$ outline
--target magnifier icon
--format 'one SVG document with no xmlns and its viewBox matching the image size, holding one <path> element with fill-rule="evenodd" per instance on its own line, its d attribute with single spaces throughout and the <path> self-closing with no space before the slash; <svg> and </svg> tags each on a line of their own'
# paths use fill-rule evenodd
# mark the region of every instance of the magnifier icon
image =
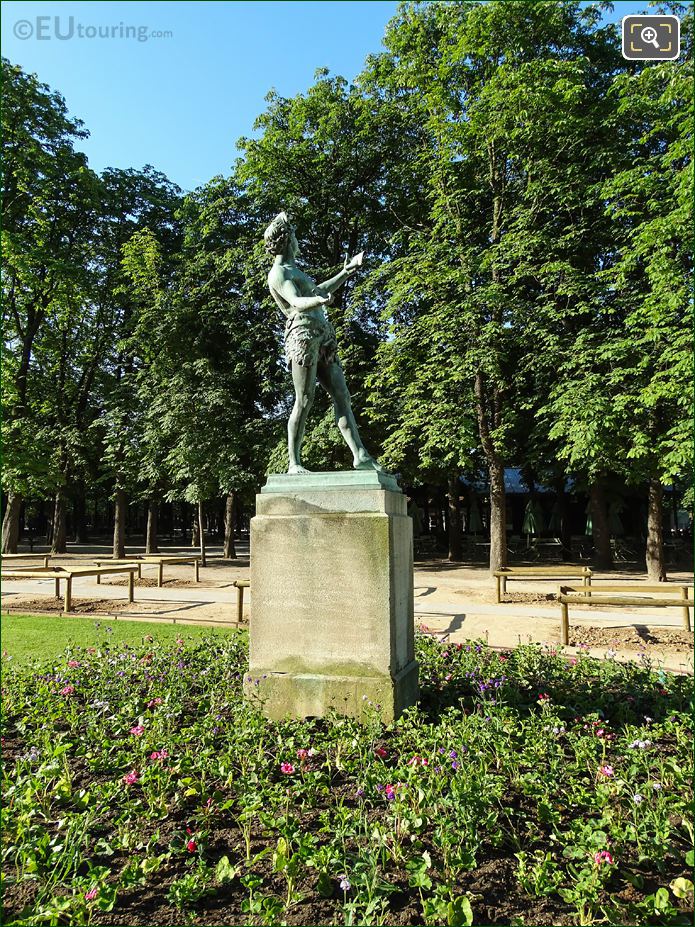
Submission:
<svg viewBox="0 0 695 927">
<path fill-rule="evenodd" d="M 652 27 L 647 27 L 643 28 L 640 34 L 642 41 L 646 44 L 652 44 L 658 51 L 660 48 L 657 39 L 657 31 Z"/>
</svg>

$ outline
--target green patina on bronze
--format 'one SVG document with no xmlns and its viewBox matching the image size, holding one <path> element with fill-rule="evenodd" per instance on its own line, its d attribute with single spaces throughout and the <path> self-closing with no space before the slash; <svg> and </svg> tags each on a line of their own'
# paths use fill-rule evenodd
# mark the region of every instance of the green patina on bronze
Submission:
<svg viewBox="0 0 695 927">
<path fill-rule="evenodd" d="M 335 332 L 323 308 L 332 303 L 335 293 L 362 264 L 362 253 L 345 262 L 341 271 L 319 285 L 297 266 L 296 259 L 300 252 L 294 228 L 285 212 L 280 212 L 264 232 L 266 251 L 275 257 L 268 278 L 270 293 L 286 319 L 285 332 L 285 356 L 291 370 L 296 397 L 288 423 L 289 474 L 298 475 L 309 473 L 301 464 L 301 448 L 307 419 L 313 400 L 317 379 L 330 394 L 334 404 L 336 423 L 353 455 L 354 469 L 381 471 L 380 465 L 367 451 L 362 443 L 352 409 L 350 396 L 338 357 Z"/>
</svg>

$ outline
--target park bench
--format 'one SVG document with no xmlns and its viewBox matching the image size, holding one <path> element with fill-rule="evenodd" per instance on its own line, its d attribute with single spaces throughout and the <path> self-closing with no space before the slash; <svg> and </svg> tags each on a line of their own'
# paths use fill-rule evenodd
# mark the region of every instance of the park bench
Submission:
<svg viewBox="0 0 695 927">
<path fill-rule="evenodd" d="M 64 609 L 66 613 L 71 611 L 72 601 L 72 583 L 74 578 L 96 576 L 98 583 L 102 575 L 122 573 L 128 573 L 128 602 L 134 602 L 134 575 L 137 565 L 120 564 L 107 567 L 59 567 L 10 570 L 1 569 L 0 578 L 7 579 L 55 579 L 55 596 L 60 597 L 60 581 L 65 580 L 64 595 Z"/>
<path fill-rule="evenodd" d="M 243 620 L 243 611 L 244 589 L 250 587 L 250 582 L 247 580 L 234 580 L 233 585 L 237 590 L 237 623 L 241 624 Z"/>
<path fill-rule="evenodd" d="M 501 596 L 506 593 L 506 584 L 509 579 L 555 580 L 561 578 L 573 579 L 578 578 L 583 580 L 583 586 L 591 586 L 592 571 L 589 567 L 570 564 L 561 566 L 530 566 L 508 567 L 493 572 L 496 579 L 496 596 L 497 604 L 501 603 Z"/>
<path fill-rule="evenodd" d="M 103 558 L 93 560 L 97 565 L 110 563 L 131 564 L 138 568 L 138 578 L 142 578 L 142 566 L 147 564 L 156 565 L 158 569 L 158 586 L 163 587 L 163 576 L 164 564 L 193 563 L 195 582 L 200 582 L 199 573 L 201 555 L 142 555 L 138 554 L 131 557 L 115 560 L 111 558 Z"/>
<path fill-rule="evenodd" d="M 608 584 L 600 586 L 585 586 L 579 587 L 561 586 L 558 598 L 561 611 L 561 644 L 567 645 L 569 640 L 569 609 L 570 605 L 652 607 L 665 607 L 682 606 L 683 615 L 682 619 L 684 631 L 691 632 L 691 626 L 689 609 L 694 605 L 693 599 L 688 597 L 688 589 L 693 587 L 687 584 L 661 583 L 652 585 L 642 584 Z M 622 595 L 618 593 L 640 593 L 640 595 Z M 670 594 L 679 597 L 670 599 L 665 596 Z"/>
<path fill-rule="evenodd" d="M 48 568 L 50 556 L 49 554 L 39 553 L 16 553 L 12 554 L 2 554 L 1 558 L 3 562 L 7 561 L 11 561 L 14 566 L 15 561 L 26 560 L 34 560 L 39 559 L 43 560 L 43 564 L 44 568 Z"/>
</svg>

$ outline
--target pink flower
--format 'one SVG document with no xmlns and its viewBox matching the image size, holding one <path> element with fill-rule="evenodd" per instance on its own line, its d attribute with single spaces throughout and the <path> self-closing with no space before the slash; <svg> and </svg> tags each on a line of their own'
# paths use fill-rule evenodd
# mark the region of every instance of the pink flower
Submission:
<svg viewBox="0 0 695 927">
<path fill-rule="evenodd" d="M 380 746 L 380 747 L 375 748 L 374 753 L 379 759 L 384 759 L 388 756 L 388 752 L 385 748 Z"/>
<path fill-rule="evenodd" d="M 156 706 L 161 705 L 163 700 L 159 697 L 156 697 L 152 699 L 147 703 L 147 708 L 152 708 Z"/>
<path fill-rule="evenodd" d="M 197 849 L 197 844 L 194 839 L 190 839 L 186 844 L 186 848 L 189 853 L 194 853 Z"/>
<path fill-rule="evenodd" d="M 162 761 L 168 758 L 169 755 L 166 749 L 159 751 L 155 751 L 150 754 L 150 759 L 154 761 Z"/>
<path fill-rule="evenodd" d="M 61 689 L 59 693 L 64 696 L 70 696 L 74 693 L 75 689 L 73 685 L 68 684 Z"/>
<path fill-rule="evenodd" d="M 304 760 L 308 758 L 309 754 L 309 750 L 302 748 L 301 748 L 297 750 L 297 756 L 300 760 Z"/>
<path fill-rule="evenodd" d="M 86 901 L 93 901 L 97 897 L 98 893 L 98 888 L 99 887 L 95 886 L 85 893 L 84 897 Z"/>
<path fill-rule="evenodd" d="M 281 772 L 286 775 L 292 775 L 295 771 L 295 767 L 291 763 L 287 762 L 283 762 L 280 766 Z"/>
<path fill-rule="evenodd" d="M 611 865 L 615 862 L 614 861 L 612 855 L 607 851 L 599 851 L 594 856 L 594 861 L 598 867 L 604 863 Z"/>
<path fill-rule="evenodd" d="M 413 766 L 428 766 L 430 761 L 425 758 L 415 755 L 408 761 L 408 765 Z"/>
<path fill-rule="evenodd" d="M 145 729 L 143 725 L 138 724 L 130 729 L 130 734 L 139 737 L 144 733 Z"/>
<path fill-rule="evenodd" d="M 75 660 L 69 660 L 67 664 L 69 668 L 75 668 L 80 666 L 81 665 L 79 661 Z"/>
<path fill-rule="evenodd" d="M 132 770 L 131 772 L 126 774 L 122 778 L 123 783 L 128 786 L 135 784 L 139 781 L 139 775 L 136 770 Z"/>
<path fill-rule="evenodd" d="M 598 772 L 599 775 L 606 778 L 614 777 L 614 768 L 610 765 L 603 765 L 599 767 Z"/>
<path fill-rule="evenodd" d="M 546 693 L 539 693 L 537 701 L 539 704 L 543 704 L 545 702 L 549 702 L 550 698 L 548 694 Z"/>
</svg>

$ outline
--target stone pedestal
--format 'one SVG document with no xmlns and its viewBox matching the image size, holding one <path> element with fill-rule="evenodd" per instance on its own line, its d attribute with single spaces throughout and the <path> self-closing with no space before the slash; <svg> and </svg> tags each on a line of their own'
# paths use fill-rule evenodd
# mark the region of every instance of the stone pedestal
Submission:
<svg viewBox="0 0 695 927">
<path fill-rule="evenodd" d="M 256 515 L 251 522 L 251 569 L 250 664 L 244 691 L 270 718 L 323 716 L 332 711 L 359 718 L 370 700 L 388 721 L 418 698 L 417 665 L 414 659 L 413 567 L 412 520 L 406 515 L 406 499 L 393 477 L 373 470 L 292 475 L 271 475 L 256 500 Z"/>
</svg>

